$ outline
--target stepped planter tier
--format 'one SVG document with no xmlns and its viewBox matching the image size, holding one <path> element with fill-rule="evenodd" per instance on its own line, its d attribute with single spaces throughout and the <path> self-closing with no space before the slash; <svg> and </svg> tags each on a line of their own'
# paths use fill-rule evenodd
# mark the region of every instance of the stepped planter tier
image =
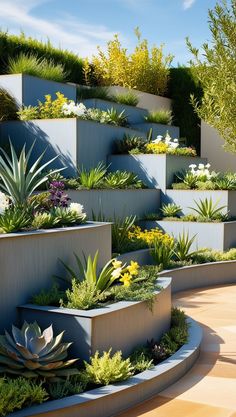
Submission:
<svg viewBox="0 0 236 417">
<path fill-rule="evenodd" d="M 149 308 L 146 301 L 135 302 L 123 301 L 108 305 L 104 307 L 91 310 L 81 310 L 32 305 L 30 304 L 19 307 L 21 320 L 31 321 L 36 320 L 40 326 L 45 327 L 53 323 L 54 331 L 57 333 L 66 329 L 65 340 L 72 341 L 71 354 L 86 360 L 98 350 L 102 352 L 109 350 L 112 346 L 113 352 L 121 350 L 125 357 L 130 355 L 133 349 L 139 345 L 143 345 L 155 335 L 158 341 L 169 328 L 171 316 L 171 278 L 163 278 L 158 282 L 162 289 L 156 293 L 152 310 Z"/>
<path fill-rule="evenodd" d="M 31 407 L 11 414 L 11 417 L 28 417 L 32 416 L 37 417 L 78 417 L 110 417 L 151 398 L 181 378 L 193 365 L 199 356 L 202 337 L 202 328 L 193 320 L 188 317 L 189 329 L 189 335 L 188 342 L 184 345 L 172 356 L 153 368 L 136 375 L 126 381 L 112 385 L 106 386 L 62 399 L 47 402 L 43 404 Z"/>
<path fill-rule="evenodd" d="M 177 239 L 180 234 L 185 233 L 189 233 L 189 237 L 196 235 L 196 237 L 192 245 L 192 249 L 209 248 L 223 251 L 231 248 L 236 247 L 236 221 L 222 222 L 196 222 L 178 221 L 158 220 L 156 221 L 143 221 L 139 223 L 145 228 L 149 229 L 157 227 L 167 233 L 174 236 Z"/>
<path fill-rule="evenodd" d="M 45 98 L 45 95 L 49 94 L 56 98 L 55 95 L 58 91 L 59 92 L 63 93 L 67 98 L 72 100 L 76 100 L 76 87 L 72 85 L 39 78 L 34 76 L 23 74 L 10 74 L 6 75 L 0 75 L 0 88 L 6 89 L 16 100 L 19 105 L 23 105 L 27 106 L 30 105 L 34 106 L 38 105 L 38 101 L 44 102 Z"/>
<path fill-rule="evenodd" d="M 127 93 L 131 91 L 132 93 L 136 94 L 139 99 L 138 105 L 136 107 L 142 108 L 147 110 L 149 111 L 156 110 L 160 109 L 171 110 L 172 106 L 172 100 L 168 98 L 148 93 L 147 93 L 137 90 L 127 88 L 118 86 L 111 86 L 109 87 L 108 88 L 109 94 L 113 95 L 118 94 L 122 94 Z"/>
<path fill-rule="evenodd" d="M 47 288 L 51 287 L 53 274 L 63 276 L 65 270 L 58 258 L 69 264 L 75 265 L 74 251 L 82 258 L 84 252 L 87 257 L 90 253 L 93 257 L 95 253 L 99 249 L 99 264 L 101 268 L 111 257 L 111 224 L 91 222 L 79 226 L 19 233 L 5 234 L 0 234 L 0 260 L 1 270 L 0 293 L 1 314 L 0 321 L 0 331 L 9 326 L 9 323 L 16 323 L 18 319 L 16 310 L 16 306 L 23 303 L 28 302 L 32 295 L 38 292 L 43 288 Z"/>
<path fill-rule="evenodd" d="M 119 113 L 123 111 L 127 117 L 130 124 L 141 123 L 144 121 L 144 117 L 147 116 L 148 112 L 147 110 L 138 108 L 135 106 L 127 105 L 109 101 L 100 99 L 84 99 L 86 100 L 82 100 L 82 101 L 87 108 L 95 108 L 106 111 L 107 110 L 112 108 L 116 109 Z M 145 128 L 144 131 L 146 131 Z"/>
<path fill-rule="evenodd" d="M 122 261 L 123 263 L 127 263 L 127 264 L 131 262 L 131 260 L 138 262 L 139 265 L 151 265 L 153 264 L 153 260 L 151 255 L 150 253 L 150 249 L 148 248 L 144 249 L 142 249 L 130 252 L 127 252 L 122 254 L 118 256 L 118 259 Z"/>
<path fill-rule="evenodd" d="M 68 190 L 68 195 L 73 202 L 77 202 L 83 205 L 88 218 L 92 218 L 93 214 L 97 215 L 102 214 L 107 219 L 113 219 L 114 217 L 121 218 L 132 215 L 136 215 L 138 218 L 143 217 L 147 212 L 156 212 L 160 205 L 160 190 L 154 189 L 98 189 L 94 190 Z"/>
<path fill-rule="evenodd" d="M 162 194 L 162 203 L 174 203 L 182 207 L 182 214 L 186 215 L 195 212 L 189 207 L 195 207 L 194 199 L 197 202 L 204 199 L 212 199 L 213 204 L 219 204 L 219 206 L 225 206 L 225 208 L 221 211 L 226 214 L 229 210 L 231 216 L 234 217 L 236 216 L 236 191 L 220 190 L 166 190 L 165 194 Z"/>
<path fill-rule="evenodd" d="M 171 287 L 172 293 L 188 290 L 196 288 L 207 287 L 218 285 L 236 284 L 236 276 L 235 272 L 236 268 L 236 261 L 232 260 L 233 261 L 225 261 L 208 263 L 183 267 L 170 270 L 165 270 L 158 274 L 161 277 L 171 276 L 172 282 Z"/>
<path fill-rule="evenodd" d="M 154 123 L 145 122 L 141 123 L 136 123 L 132 125 L 135 129 L 148 133 L 152 128 L 152 134 L 153 140 L 156 136 L 160 135 L 165 136 L 168 132 L 170 136 L 174 139 L 175 138 L 179 138 L 180 134 L 179 127 L 170 125 Z"/>
<path fill-rule="evenodd" d="M 128 128 L 105 124 L 101 124 L 93 121 L 81 120 L 74 118 L 63 118 L 59 119 L 52 119 L 34 120 L 25 122 L 21 121 L 9 121 L 0 124 L 0 133 L 1 145 L 10 139 L 16 149 L 21 149 L 24 143 L 29 146 L 37 139 L 33 150 L 33 159 L 39 156 L 47 146 L 47 151 L 43 161 L 46 161 L 58 154 L 58 158 L 54 163 L 50 165 L 50 168 L 68 167 L 63 172 L 63 176 L 74 176 L 78 174 L 77 169 L 78 165 L 88 169 L 95 166 L 101 161 L 105 162 L 108 155 L 113 152 L 114 142 L 117 139 L 122 139 L 124 134 L 137 135 L 137 131 Z"/>
<path fill-rule="evenodd" d="M 114 171 L 118 169 L 130 171 L 138 175 L 139 179 L 143 180 L 145 184 L 151 188 L 159 188 L 163 191 L 170 187 L 174 180 L 175 172 L 188 169 L 190 164 L 206 163 L 205 159 L 197 157 L 184 156 L 160 154 L 159 155 L 153 154 L 140 154 L 136 155 L 110 155 L 107 162 L 111 164 L 110 170 Z"/>
</svg>

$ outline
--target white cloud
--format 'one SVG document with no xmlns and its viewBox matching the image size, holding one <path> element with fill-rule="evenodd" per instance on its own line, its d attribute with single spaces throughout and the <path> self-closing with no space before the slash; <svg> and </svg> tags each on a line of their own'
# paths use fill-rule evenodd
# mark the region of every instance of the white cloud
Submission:
<svg viewBox="0 0 236 417">
<path fill-rule="evenodd" d="M 183 9 L 186 10 L 192 7 L 196 0 L 183 0 Z"/>
<path fill-rule="evenodd" d="M 1 28 L 16 33 L 22 30 L 28 35 L 45 40 L 49 38 L 52 43 L 56 46 L 60 46 L 64 49 L 66 48 L 77 53 L 81 56 L 90 56 L 97 51 L 97 44 L 101 44 L 103 46 L 105 42 L 113 37 L 114 32 L 108 30 L 105 26 L 99 25 L 92 25 L 86 24 L 77 20 L 72 16 L 65 14 L 59 19 L 53 19 L 50 15 L 50 20 L 37 17 L 32 14 L 32 10 L 44 3 L 52 0 L 10 0 L 0 0 L 1 14 Z"/>
</svg>

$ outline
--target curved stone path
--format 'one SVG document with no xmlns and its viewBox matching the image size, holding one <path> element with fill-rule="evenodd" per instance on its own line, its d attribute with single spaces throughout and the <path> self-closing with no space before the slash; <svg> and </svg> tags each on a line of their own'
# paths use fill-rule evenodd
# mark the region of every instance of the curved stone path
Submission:
<svg viewBox="0 0 236 417">
<path fill-rule="evenodd" d="M 232 417 L 236 417 L 236 285 L 193 290 L 179 293 L 173 298 L 174 304 L 184 309 L 187 314 L 199 322 L 202 326 L 204 336 L 200 356 L 193 368 L 183 377 L 179 381 L 168 388 L 152 399 L 118 416 L 121 417 Z"/>
</svg>

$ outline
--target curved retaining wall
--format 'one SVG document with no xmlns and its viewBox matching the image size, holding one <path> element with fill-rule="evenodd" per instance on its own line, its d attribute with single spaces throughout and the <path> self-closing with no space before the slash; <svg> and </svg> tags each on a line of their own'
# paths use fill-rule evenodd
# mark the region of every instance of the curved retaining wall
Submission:
<svg viewBox="0 0 236 417">
<path fill-rule="evenodd" d="M 199 354 L 200 345 L 202 338 L 202 331 L 199 325 L 193 320 L 189 318 L 188 321 L 190 325 L 189 330 L 189 339 L 188 343 L 182 346 L 175 354 L 152 369 L 148 370 L 136 375 L 128 380 L 117 384 L 99 388 L 59 400 L 52 401 L 17 412 L 10 415 L 12 417 L 41 417 L 45 416 L 50 417 L 109 417 L 150 398 L 164 389 L 172 383 L 176 382 L 180 378 L 190 369 L 196 360 Z"/>
</svg>

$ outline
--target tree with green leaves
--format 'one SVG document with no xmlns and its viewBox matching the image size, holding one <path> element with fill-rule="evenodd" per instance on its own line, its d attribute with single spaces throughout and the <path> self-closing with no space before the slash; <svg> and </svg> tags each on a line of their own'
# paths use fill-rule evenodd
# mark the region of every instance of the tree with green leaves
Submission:
<svg viewBox="0 0 236 417">
<path fill-rule="evenodd" d="M 188 38 L 187 44 L 194 57 L 191 63 L 193 69 L 203 88 L 203 96 L 201 102 L 191 95 L 191 101 L 198 116 L 210 125 L 218 130 L 225 142 L 224 146 L 226 150 L 236 152 L 236 0 L 220 0 L 212 10 L 209 10 L 209 25 L 212 37 L 211 44 L 206 43 L 202 45 L 203 52 L 201 57 L 199 50 L 193 47 Z"/>
</svg>

